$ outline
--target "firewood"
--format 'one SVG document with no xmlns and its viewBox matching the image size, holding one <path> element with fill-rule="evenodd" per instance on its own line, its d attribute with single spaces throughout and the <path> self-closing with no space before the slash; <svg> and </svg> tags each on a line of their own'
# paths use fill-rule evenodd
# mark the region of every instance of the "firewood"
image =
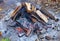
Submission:
<svg viewBox="0 0 60 41">
<path fill-rule="evenodd" d="M 47 24 L 48 20 L 48 17 L 46 15 L 42 14 L 43 13 L 38 10 L 36 12 L 36 13 L 39 17 L 40 15 L 41 20 L 42 18 Z"/>
<path fill-rule="evenodd" d="M 35 10 L 37 9 L 30 3 L 25 2 L 28 14 L 29 13 L 30 13 Z"/>
<path fill-rule="evenodd" d="M 47 8 L 42 7 L 40 11 L 45 15 L 51 19 L 57 21 L 60 19 L 57 19 L 50 13 L 45 9 Z"/>
<path fill-rule="evenodd" d="M 26 36 L 28 37 L 30 34 L 32 30 L 24 27 L 24 26 L 17 21 L 15 21 L 25 33 Z"/>
<path fill-rule="evenodd" d="M 22 5 L 17 7 L 16 8 L 10 16 L 13 17 L 17 14 L 17 12 L 21 9 Z"/>
<path fill-rule="evenodd" d="M 38 22 L 42 23 L 42 25 L 46 25 L 46 23 L 42 20 L 35 16 L 31 16 L 33 22 L 39 21 Z"/>
</svg>

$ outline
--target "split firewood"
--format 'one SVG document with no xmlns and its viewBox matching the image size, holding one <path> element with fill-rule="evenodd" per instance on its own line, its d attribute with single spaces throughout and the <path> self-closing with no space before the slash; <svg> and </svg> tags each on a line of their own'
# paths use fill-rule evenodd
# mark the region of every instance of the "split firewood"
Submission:
<svg viewBox="0 0 60 41">
<path fill-rule="evenodd" d="M 32 11 L 31 8 L 31 3 L 24 3 L 26 4 L 27 12 L 31 12 Z"/>
<path fill-rule="evenodd" d="M 46 25 L 46 23 L 42 20 L 38 18 L 35 16 L 31 16 L 33 22 L 39 21 L 38 22 L 42 23 L 42 25 Z"/>
<path fill-rule="evenodd" d="M 11 15 L 12 16 L 16 15 L 17 11 L 18 11 L 20 7 L 19 5 Z"/>
<path fill-rule="evenodd" d="M 30 3 L 25 2 L 26 8 L 28 13 L 30 13 L 35 10 L 37 9 Z"/>
<path fill-rule="evenodd" d="M 12 12 L 14 13 L 10 14 L 11 18 L 16 16 L 17 12 L 21 9 L 22 5 L 22 3 L 20 6 L 16 7 L 16 9 Z M 15 19 L 15 18 L 14 17 L 14 19 Z"/>
<path fill-rule="evenodd" d="M 33 16 L 37 19 L 38 19 L 38 21 L 46 23 L 36 12 L 35 10 L 32 15 Z M 46 15 L 47 19 L 49 18 L 47 17 Z M 41 15 L 41 14 L 40 13 L 40 15 Z M 42 17 L 43 17 L 43 16 L 42 15 Z"/>
<path fill-rule="evenodd" d="M 51 14 L 45 9 L 47 8 L 42 7 L 40 11 L 45 15 L 53 20 L 58 21 L 58 19 L 57 19 Z"/>
<path fill-rule="evenodd" d="M 39 17 L 40 15 L 41 20 L 42 18 L 47 24 L 48 20 L 48 17 L 43 14 L 38 10 L 36 12 Z"/>
</svg>

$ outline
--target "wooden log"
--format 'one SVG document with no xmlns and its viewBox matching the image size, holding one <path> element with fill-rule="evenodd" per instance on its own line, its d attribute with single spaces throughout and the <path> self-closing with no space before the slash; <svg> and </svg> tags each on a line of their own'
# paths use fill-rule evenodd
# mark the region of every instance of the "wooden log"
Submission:
<svg viewBox="0 0 60 41">
<path fill-rule="evenodd" d="M 16 7 L 16 9 L 12 12 L 14 13 L 10 14 L 10 17 L 14 19 L 12 20 L 15 20 L 17 13 L 21 8 L 22 7 L 22 3 L 20 6 Z"/>
<path fill-rule="evenodd" d="M 28 37 L 30 34 L 32 30 L 27 28 L 26 28 L 17 21 L 15 22 L 22 28 L 20 29 L 24 29 L 22 30 L 24 31 L 26 36 Z"/>
<path fill-rule="evenodd" d="M 36 14 L 47 23 L 48 21 L 48 17 L 43 14 L 38 10 L 37 9 Z"/>
<path fill-rule="evenodd" d="M 37 17 L 33 15 L 34 16 L 31 16 L 33 22 L 39 21 L 38 22 L 42 23 L 42 25 L 46 25 L 46 23 L 41 19 L 40 19 Z"/>
<path fill-rule="evenodd" d="M 59 20 L 57 19 L 50 13 L 45 9 L 47 8 L 42 7 L 40 11 L 45 15 L 51 19 L 57 21 Z"/>
<path fill-rule="evenodd" d="M 26 8 L 28 13 L 30 13 L 35 10 L 37 9 L 30 3 L 25 2 Z"/>
</svg>

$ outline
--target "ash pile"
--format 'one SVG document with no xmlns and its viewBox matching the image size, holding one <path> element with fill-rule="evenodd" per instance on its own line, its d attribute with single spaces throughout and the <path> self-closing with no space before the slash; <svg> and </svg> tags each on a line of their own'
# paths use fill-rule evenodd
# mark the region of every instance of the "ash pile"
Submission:
<svg viewBox="0 0 60 41">
<path fill-rule="evenodd" d="M 26 2 L 24 2 L 20 4 L 19 5 L 16 9 L 11 12 L 14 12 L 10 14 L 3 18 L 0 23 L 1 25 L 0 29 L 1 27 L 0 31 L 0 35 L 5 38 L 8 38 L 12 41 L 42 41 L 53 40 L 57 40 L 57 37 L 58 39 L 56 32 L 57 34 L 59 30 L 60 32 L 59 27 L 56 27 L 56 23 L 57 22 L 60 20 L 58 18 L 54 18 L 56 17 L 54 16 L 45 9 L 47 8 L 41 7 L 41 9 L 40 9 L 36 7 L 30 3 Z M 51 25 L 53 25 L 52 22 L 49 21 L 53 21 L 53 22 L 55 26 L 55 27 L 53 26 Z M 3 27 L 2 28 L 2 26 L 3 26 Z M 56 30 L 56 28 L 57 28 L 57 29 Z M 52 33 L 53 33 L 53 34 L 52 35 Z"/>
</svg>

